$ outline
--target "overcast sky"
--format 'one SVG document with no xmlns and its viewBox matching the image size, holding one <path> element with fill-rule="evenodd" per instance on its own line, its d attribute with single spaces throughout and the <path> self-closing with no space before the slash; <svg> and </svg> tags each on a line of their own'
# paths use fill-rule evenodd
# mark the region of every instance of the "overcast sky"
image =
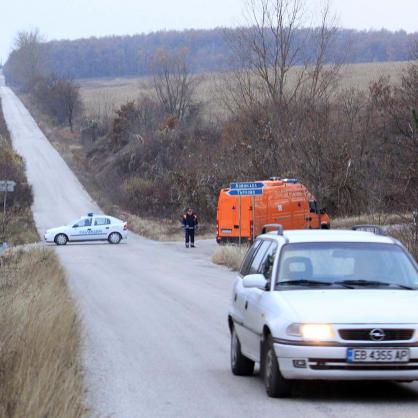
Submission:
<svg viewBox="0 0 418 418">
<path fill-rule="evenodd" d="M 81 37 L 143 33 L 165 29 L 204 28 L 211 28 L 219 26 L 236 26 L 243 22 L 242 16 L 246 0 L 0 0 L 0 59 L 5 61 L 11 49 L 15 35 L 18 31 L 38 28 L 47 39 L 75 39 Z M 342 27 L 360 29 L 377 29 L 386 28 L 392 30 L 404 29 L 408 32 L 418 32 L 418 0 L 332 0 L 332 7 L 338 18 L 338 24 Z M 312 9 L 318 8 L 322 0 L 306 0 Z"/>
</svg>

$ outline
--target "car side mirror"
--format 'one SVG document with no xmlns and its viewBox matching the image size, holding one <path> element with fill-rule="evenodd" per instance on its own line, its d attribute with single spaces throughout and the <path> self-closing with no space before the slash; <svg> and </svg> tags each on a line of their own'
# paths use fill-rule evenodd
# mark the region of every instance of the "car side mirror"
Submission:
<svg viewBox="0 0 418 418">
<path fill-rule="evenodd" d="M 267 283 L 268 283 L 266 279 L 263 274 L 251 274 L 246 276 L 245 276 L 242 283 L 244 288 L 257 288 L 262 290 L 266 290 Z"/>
</svg>

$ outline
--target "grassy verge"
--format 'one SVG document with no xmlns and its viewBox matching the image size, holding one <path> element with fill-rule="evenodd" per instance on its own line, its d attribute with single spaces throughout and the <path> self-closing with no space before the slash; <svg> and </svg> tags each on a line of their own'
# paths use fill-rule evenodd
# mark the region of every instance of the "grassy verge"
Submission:
<svg viewBox="0 0 418 418">
<path fill-rule="evenodd" d="M 6 222 L 6 240 L 9 246 L 23 245 L 24 244 L 39 242 L 39 236 L 37 232 L 30 208 L 23 208 L 21 209 L 11 209 L 7 215 Z M 0 225 L 2 225 L 4 215 L 0 214 Z"/>
<path fill-rule="evenodd" d="M 243 259 L 249 247 L 247 245 L 243 245 L 240 247 L 237 245 L 224 245 L 217 247 L 212 257 L 212 262 L 219 265 L 223 265 L 231 269 L 231 270 L 238 271 L 241 265 Z"/>
<path fill-rule="evenodd" d="M 14 192 L 8 194 L 5 224 L 5 233 L 3 237 L 3 199 L 4 195 L 0 191 L 0 201 L 1 205 L 0 214 L 0 244 L 5 240 L 9 246 L 36 242 L 40 240 L 35 225 L 30 207 L 33 201 L 31 188 L 27 183 L 25 172 L 25 165 L 23 159 L 15 153 L 11 144 L 10 135 L 4 117 L 2 110 L 2 105 L 0 99 L 0 180 L 10 180 L 15 181 L 16 187 Z"/>
<path fill-rule="evenodd" d="M 343 217 L 331 219 L 331 227 L 337 229 L 351 229 L 352 226 L 362 224 L 389 225 L 396 225 L 408 223 L 412 223 L 412 214 L 396 214 L 376 213 L 374 214 L 364 214 L 357 216 L 347 217 Z"/>
<path fill-rule="evenodd" d="M 65 282 L 63 271 L 54 252 L 44 249 L 39 249 L 28 252 L 11 250 L 1 259 L 0 276 L 0 416 L 14 418 L 29 417 L 36 418 L 53 417 L 72 418 L 87 416 L 87 411 L 83 403 L 84 389 L 79 355 L 80 329 L 73 301 L 69 295 Z"/>
</svg>

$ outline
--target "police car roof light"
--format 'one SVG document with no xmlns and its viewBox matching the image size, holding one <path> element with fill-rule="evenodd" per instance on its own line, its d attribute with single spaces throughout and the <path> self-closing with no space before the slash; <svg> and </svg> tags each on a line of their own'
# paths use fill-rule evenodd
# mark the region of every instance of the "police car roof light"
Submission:
<svg viewBox="0 0 418 418">
<path fill-rule="evenodd" d="M 88 213 L 87 216 L 89 217 L 93 217 L 93 213 Z"/>
</svg>

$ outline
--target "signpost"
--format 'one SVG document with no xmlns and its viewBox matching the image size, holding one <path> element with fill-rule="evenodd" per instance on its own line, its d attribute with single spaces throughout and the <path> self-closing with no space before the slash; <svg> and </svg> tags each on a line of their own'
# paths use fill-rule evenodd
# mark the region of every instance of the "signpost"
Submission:
<svg viewBox="0 0 418 418">
<path fill-rule="evenodd" d="M 234 183 L 230 183 L 230 188 L 229 192 L 228 192 L 230 196 L 239 196 L 239 246 L 241 246 L 242 235 L 241 220 L 241 196 L 252 196 L 253 223 L 252 236 L 254 242 L 255 236 L 255 224 L 256 220 L 255 215 L 255 196 L 263 195 L 264 182 L 236 182 Z"/>
<path fill-rule="evenodd" d="M 6 212 L 7 196 L 8 192 L 14 192 L 14 191 L 16 184 L 14 181 L 6 180 L 4 181 L 0 181 L 0 192 L 4 193 L 3 208 L 3 212 L 2 233 L 2 237 L 5 241 L 6 237 L 5 234 L 6 216 Z"/>
</svg>

